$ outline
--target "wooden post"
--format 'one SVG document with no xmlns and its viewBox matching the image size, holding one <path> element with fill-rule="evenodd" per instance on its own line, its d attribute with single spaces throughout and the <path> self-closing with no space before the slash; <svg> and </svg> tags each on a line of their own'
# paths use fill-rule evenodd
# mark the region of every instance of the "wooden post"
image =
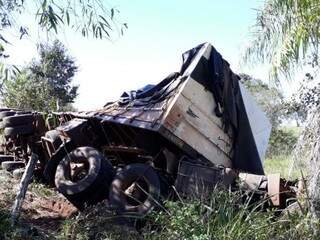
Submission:
<svg viewBox="0 0 320 240">
<path fill-rule="evenodd" d="M 26 169 L 22 177 L 19 185 L 19 189 L 11 212 L 11 224 L 14 225 L 17 221 L 20 215 L 20 213 L 23 201 L 29 185 L 35 167 L 38 160 L 38 155 L 34 153 L 32 153 L 31 157 L 26 167 Z"/>
</svg>

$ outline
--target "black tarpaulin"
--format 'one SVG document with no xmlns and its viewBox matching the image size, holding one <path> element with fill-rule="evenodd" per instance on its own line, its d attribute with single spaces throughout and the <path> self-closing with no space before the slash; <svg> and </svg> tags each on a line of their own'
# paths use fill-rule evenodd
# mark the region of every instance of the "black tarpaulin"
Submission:
<svg viewBox="0 0 320 240">
<path fill-rule="evenodd" d="M 217 106 L 212 110 L 212 114 L 222 118 L 225 132 L 232 128 L 235 135 L 234 140 L 232 163 L 234 168 L 243 171 L 256 174 L 264 174 L 261 160 L 257 148 L 245 107 L 239 85 L 239 77 L 231 71 L 228 62 L 224 60 L 220 54 L 215 48 L 211 46 L 211 50 L 209 56 L 201 56 L 189 76 L 193 79 L 201 84 L 212 93 Z M 202 44 L 186 52 L 182 55 L 183 63 L 179 72 L 171 74 L 157 85 L 149 85 L 141 89 L 123 93 L 121 97 L 117 102 L 120 106 L 129 105 L 139 107 L 162 101 L 170 94 L 172 90 L 169 86 L 174 81 L 184 81 L 188 76 L 184 73 L 192 63 L 203 47 L 208 45 Z"/>
</svg>

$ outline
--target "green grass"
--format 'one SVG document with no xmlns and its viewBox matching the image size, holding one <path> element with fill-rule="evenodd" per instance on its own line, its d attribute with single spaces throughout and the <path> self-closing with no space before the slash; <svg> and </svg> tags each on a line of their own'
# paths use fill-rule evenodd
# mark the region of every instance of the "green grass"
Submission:
<svg viewBox="0 0 320 240">
<path fill-rule="evenodd" d="M 262 203 L 258 203 L 250 206 L 247 201 L 243 202 L 243 196 L 239 192 L 217 191 L 214 192 L 210 201 L 205 203 L 195 199 L 188 203 L 182 202 L 167 202 L 165 206 L 167 210 L 159 213 L 152 213 L 149 217 L 149 221 L 147 226 L 144 230 L 144 239 L 151 240 L 159 240 L 164 239 L 169 240 L 184 239 L 207 240 L 205 239 L 228 240 L 236 239 L 240 240 L 255 239 L 259 240 L 276 239 L 297 239 L 302 240 L 319 238 L 313 234 L 308 216 L 301 216 L 296 213 L 285 217 L 277 218 L 274 211 L 260 211 L 259 208 Z M 318 227 L 320 223 L 316 223 Z"/>
<path fill-rule="evenodd" d="M 243 201 L 243 197 L 242 193 L 216 189 L 213 193 L 211 198 L 204 202 L 196 198 L 190 200 L 176 201 L 167 201 L 164 205 L 165 210 L 151 212 L 146 218 L 146 224 L 138 234 L 134 229 L 115 224 L 113 220 L 117 217 L 102 204 L 87 210 L 74 218 L 65 222 L 58 239 L 91 239 L 100 240 L 105 239 L 120 240 L 124 239 L 169 240 L 205 240 L 209 239 L 220 240 L 231 240 L 235 239 L 240 240 L 255 239 L 260 240 L 279 239 L 284 240 L 291 239 L 295 240 L 320 239 L 313 232 L 310 226 L 310 218 L 306 215 L 301 215 L 297 212 L 289 215 L 277 217 L 275 211 L 263 211 L 259 210 L 263 202 L 250 205 L 248 201 Z M 317 221 L 315 226 L 320 226 Z"/>
<path fill-rule="evenodd" d="M 280 155 L 278 156 L 274 156 L 270 158 L 265 159 L 264 164 L 264 166 L 265 174 L 280 173 L 281 177 L 292 180 L 295 179 L 301 178 L 301 174 L 300 170 L 295 167 L 292 170 L 290 175 L 289 176 L 289 171 L 293 162 L 292 161 L 292 156 L 290 155 Z M 303 171 L 304 175 L 305 173 L 304 169 L 300 169 Z"/>
<path fill-rule="evenodd" d="M 176 240 L 180 239 L 191 240 L 205 240 L 209 239 L 222 240 L 228 240 L 237 239 L 241 240 L 254 239 L 260 240 L 275 239 L 283 240 L 290 239 L 296 240 L 320 239 L 311 229 L 311 220 L 308 215 L 304 215 L 299 212 L 284 216 L 279 216 L 273 211 L 259 211 L 260 203 L 250 205 L 247 201 L 243 202 L 243 196 L 241 192 L 232 192 L 224 190 L 223 191 L 216 189 L 209 200 L 205 202 L 199 199 L 195 198 L 188 201 L 184 200 L 174 202 L 168 201 L 164 203 L 165 211 L 153 211 L 146 217 L 146 225 L 142 228 L 140 233 L 131 228 L 117 224 L 115 213 L 109 210 L 107 206 L 103 203 L 87 209 L 80 214 L 71 219 L 65 220 L 59 232 L 56 233 L 53 239 L 74 239 L 85 240 L 94 239 L 98 240 L 107 239 L 113 240 L 120 239 L 124 239 L 128 240 L 135 239 L 158 240 L 164 239 L 169 240 Z M 0 239 L 44 239 L 39 236 L 33 234 L 31 226 L 24 225 L 19 225 L 14 228 L 11 227 L 9 219 L 9 212 L 0 206 Z M 265 170 L 266 174 L 280 172 L 283 177 L 288 177 L 288 172 L 291 162 L 291 156 L 278 156 L 265 160 Z M 30 189 L 38 195 L 49 197 L 54 193 L 43 185 L 36 183 L 32 183 Z M 299 171 L 295 169 L 290 177 L 292 179 L 300 176 Z M 316 226 L 320 227 L 319 223 L 315 222 Z"/>
<path fill-rule="evenodd" d="M 117 224 L 115 213 L 109 210 L 106 204 L 101 203 L 94 207 L 90 207 L 80 214 L 71 219 L 65 220 L 60 230 L 52 239 L 73 239 L 86 240 L 93 239 L 97 240 L 108 239 L 113 240 L 120 239 L 132 240 L 135 239 L 158 240 L 164 239 L 169 240 L 176 240 L 180 239 L 191 240 L 205 240 L 209 239 L 222 240 L 228 240 L 237 239 L 241 240 L 254 239 L 260 240 L 275 239 L 283 240 L 290 239 L 296 240 L 320 239 L 314 235 L 310 225 L 311 220 L 308 215 L 300 215 L 297 213 L 286 216 L 277 217 L 274 211 L 264 211 L 258 210 L 262 203 L 251 205 L 246 201 L 243 202 L 243 196 L 241 192 L 234 192 L 223 190 L 215 189 L 210 199 L 205 202 L 197 198 L 189 200 L 182 200 L 174 202 L 168 201 L 164 203 L 165 210 L 151 212 L 146 219 L 146 225 L 142 228 L 140 233 L 131 228 Z M 0 239 L 46 239 L 33 234 L 31 226 L 24 225 L 19 225 L 14 228 L 10 227 L 9 215 L 9 211 L 3 211 L 0 205 Z M 38 191 L 42 194 L 47 195 L 47 192 L 43 192 L 42 186 L 34 184 L 32 189 Z M 274 159 L 270 161 L 270 166 L 269 170 L 273 172 L 274 166 L 278 169 L 277 165 L 277 161 Z M 288 161 L 288 158 L 284 158 L 283 162 Z M 320 226 L 317 221 L 317 226 Z"/>
<path fill-rule="evenodd" d="M 49 187 L 45 185 L 40 183 L 34 182 L 32 182 L 29 186 L 29 190 L 39 197 L 48 198 L 52 197 L 56 197 L 57 196 L 57 192 L 53 191 L 53 189 L 47 188 Z"/>
<path fill-rule="evenodd" d="M 31 225 L 19 223 L 14 226 L 11 225 L 10 213 L 9 210 L 0 205 L 0 239 L 3 240 L 42 240 L 47 239 L 44 237 L 39 235 Z"/>
<path fill-rule="evenodd" d="M 139 233 L 134 229 L 130 227 L 130 228 L 124 225 L 119 225 L 119 217 L 115 215 L 115 213 L 109 210 L 108 206 L 103 202 L 93 207 L 89 207 L 75 217 L 71 219 L 65 220 L 61 228 L 61 232 L 57 235 L 57 239 L 62 240 L 67 239 L 88 240 L 92 239 L 99 240 L 121 240 L 125 239 L 128 240 L 132 240 L 141 239 Z"/>
</svg>

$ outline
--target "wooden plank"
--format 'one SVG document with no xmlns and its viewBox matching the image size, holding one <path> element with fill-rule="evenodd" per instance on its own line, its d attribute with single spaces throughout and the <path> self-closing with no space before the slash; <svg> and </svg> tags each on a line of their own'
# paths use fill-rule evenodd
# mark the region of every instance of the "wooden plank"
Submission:
<svg viewBox="0 0 320 240">
<path fill-rule="evenodd" d="M 232 133 L 230 133 L 231 138 L 223 130 L 223 124 L 220 118 L 219 118 L 212 112 L 215 106 L 215 103 L 211 92 L 207 92 L 203 86 L 190 77 L 187 78 L 171 100 L 169 105 L 162 117 L 161 125 L 170 133 L 191 147 L 199 153 L 215 164 L 220 164 L 228 167 L 232 167 L 231 159 L 232 137 Z M 168 139 L 170 139 L 169 134 L 162 134 Z"/>
<path fill-rule="evenodd" d="M 199 111 L 200 111 L 205 115 L 220 128 L 223 129 L 223 124 L 222 119 L 216 116 L 214 110 L 216 106 L 216 104 L 213 97 L 213 94 L 202 85 L 191 78 L 189 78 L 186 83 L 181 94 L 197 107 Z"/>
<path fill-rule="evenodd" d="M 187 126 L 196 129 L 202 137 L 201 142 L 209 141 L 213 143 L 216 147 L 223 151 L 225 154 L 230 155 L 230 151 L 232 150 L 232 141 L 228 135 L 219 127 L 215 123 L 212 119 L 205 115 L 199 110 L 197 106 L 184 97 L 181 93 L 169 113 L 166 117 L 164 124 L 173 134 L 177 134 L 177 136 L 191 145 L 193 144 L 188 143 L 193 141 L 193 139 L 187 138 L 182 138 L 181 135 L 186 134 L 181 131 L 188 131 Z M 183 128 L 179 126 L 184 122 L 185 123 Z M 191 128 L 190 131 L 194 131 Z"/>
<path fill-rule="evenodd" d="M 30 182 L 33 174 L 34 169 L 38 160 L 38 156 L 34 153 L 32 153 L 31 157 L 26 167 L 26 169 L 21 179 L 21 180 L 15 201 L 12 209 L 11 216 L 11 221 L 12 225 L 14 225 L 18 219 L 20 215 L 21 208 Z"/>
<path fill-rule="evenodd" d="M 280 206 L 280 173 L 275 173 L 277 174 L 271 174 L 267 175 L 268 181 L 268 194 L 273 205 L 274 206 Z"/>
<path fill-rule="evenodd" d="M 177 127 L 173 127 L 169 126 L 169 121 L 165 122 L 166 129 L 170 131 L 172 135 L 179 138 L 190 146 L 214 164 L 221 165 L 228 167 L 232 167 L 232 164 L 229 156 L 225 153 L 211 141 L 205 138 L 205 136 L 199 132 L 197 128 L 196 128 L 187 121 L 183 119 L 179 122 Z"/>
<path fill-rule="evenodd" d="M 209 117 L 199 110 L 198 106 L 194 104 L 184 97 L 183 93 L 178 100 L 176 106 L 181 108 L 185 113 L 185 118 L 189 123 L 197 128 L 201 133 L 207 137 L 216 144 L 221 147 L 228 153 L 230 152 L 232 145 L 232 141 L 228 134 L 224 132 L 224 130 L 217 125 L 215 121 L 213 121 L 213 117 Z"/>
</svg>

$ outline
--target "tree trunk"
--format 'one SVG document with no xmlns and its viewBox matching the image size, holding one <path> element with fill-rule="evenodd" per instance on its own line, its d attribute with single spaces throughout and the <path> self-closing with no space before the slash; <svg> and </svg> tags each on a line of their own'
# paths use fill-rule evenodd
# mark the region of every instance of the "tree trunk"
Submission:
<svg viewBox="0 0 320 240">
<path fill-rule="evenodd" d="M 308 191 L 310 199 L 310 210 L 313 217 L 320 219 L 320 111 L 315 111 L 312 115 L 307 121 L 307 123 L 298 141 L 295 151 L 295 167 L 302 169 L 302 167 L 306 167 L 308 170 Z"/>
</svg>

